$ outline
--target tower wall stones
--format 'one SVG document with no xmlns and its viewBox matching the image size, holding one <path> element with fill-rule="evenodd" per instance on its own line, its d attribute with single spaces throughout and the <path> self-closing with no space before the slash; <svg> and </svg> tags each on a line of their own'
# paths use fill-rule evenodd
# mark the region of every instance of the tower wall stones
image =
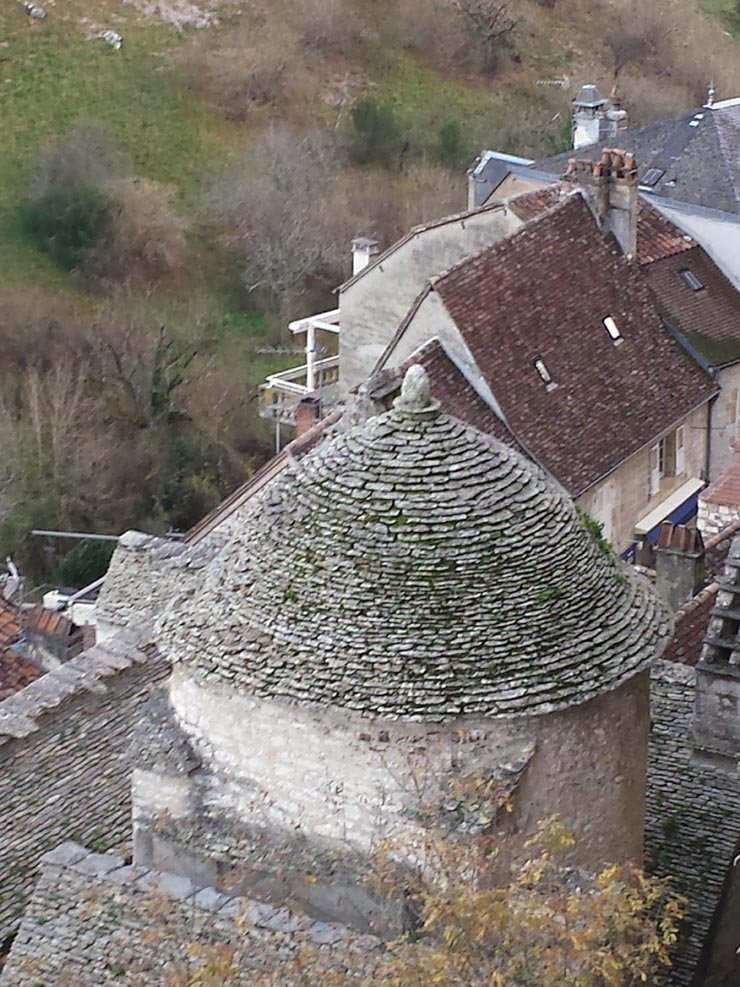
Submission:
<svg viewBox="0 0 740 987">
<path fill-rule="evenodd" d="M 140 650 L 130 638 L 117 639 L 86 651 L 0 704 L 0 938 L 0 943 L 16 928 L 34 884 L 40 855 L 67 839 L 80 840 L 97 849 L 105 849 L 130 838 L 130 771 L 127 754 L 132 727 L 154 683 L 165 676 L 167 668 L 161 657 L 150 649 Z"/>
<path fill-rule="evenodd" d="M 606 861 L 641 861 L 647 752 L 648 676 L 643 671 L 618 688 L 576 708 L 532 718 L 461 717 L 441 723 L 390 721 L 336 709 L 316 708 L 251 697 L 217 682 L 201 682 L 177 666 L 168 687 L 175 715 L 203 767 L 188 779 L 148 770 L 135 772 L 134 794 L 137 862 L 158 867 L 172 867 L 171 848 L 148 838 L 162 817 L 183 825 L 183 832 L 204 822 L 203 805 L 218 808 L 209 842 L 237 847 L 236 833 L 251 829 L 257 837 L 253 846 L 243 845 L 247 866 L 258 862 L 275 870 L 305 867 L 315 874 L 323 856 L 328 874 L 336 870 L 337 862 L 352 870 L 350 857 L 363 862 L 382 838 L 414 833 L 420 809 L 448 801 L 452 779 L 468 772 L 491 771 L 509 792 L 518 786 L 512 823 L 523 835 L 532 835 L 539 821 L 556 813 L 574 832 L 578 841 L 572 860 L 590 868 Z M 184 871 L 198 864 L 180 859 Z M 351 923 L 351 916 L 335 914 L 334 918 Z M 196 841 L 187 836 L 182 842 L 192 847 Z"/>
</svg>

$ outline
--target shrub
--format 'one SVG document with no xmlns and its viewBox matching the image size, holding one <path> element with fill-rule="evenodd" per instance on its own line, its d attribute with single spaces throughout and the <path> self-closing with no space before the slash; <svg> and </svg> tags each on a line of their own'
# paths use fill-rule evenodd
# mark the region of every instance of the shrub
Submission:
<svg viewBox="0 0 740 987">
<path fill-rule="evenodd" d="M 35 199 L 58 187 L 75 187 L 98 188 L 110 180 L 123 177 L 132 171 L 131 160 L 119 148 L 107 128 L 95 122 L 83 122 L 77 124 L 65 133 L 50 141 L 37 151 L 30 164 L 32 173 L 31 194 Z"/>
<path fill-rule="evenodd" d="M 356 102 L 351 113 L 353 130 L 350 146 L 350 155 L 359 164 L 378 164 L 384 167 L 401 166 L 404 143 L 399 125 L 392 107 L 387 104 L 381 104 L 369 97 L 363 97 Z"/>
<path fill-rule="evenodd" d="M 186 225 L 174 208 L 172 189 L 155 181 L 140 179 L 124 179 L 110 184 L 105 190 L 109 220 L 97 239 L 84 256 L 81 267 L 87 277 L 103 283 L 141 283 L 152 284 L 177 273 L 185 264 L 189 251 L 185 233 Z"/>
<path fill-rule="evenodd" d="M 461 124 L 457 121 L 449 121 L 442 126 L 439 131 L 436 152 L 436 156 L 439 162 L 451 168 L 457 168 L 466 163 L 472 156 Z"/>
<path fill-rule="evenodd" d="M 84 539 L 77 544 L 63 561 L 60 570 L 60 575 L 63 585 L 70 587 L 79 588 L 86 586 L 103 576 L 107 571 L 115 546 L 115 542 L 104 540 Z"/>
<path fill-rule="evenodd" d="M 104 229 L 108 220 L 108 209 L 104 198 L 97 189 L 87 186 L 53 186 L 37 198 L 27 203 L 24 209 L 23 219 L 26 230 L 39 249 L 46 253 L 63 269 L 72 270 L 78 266 Z"/>
</svg>

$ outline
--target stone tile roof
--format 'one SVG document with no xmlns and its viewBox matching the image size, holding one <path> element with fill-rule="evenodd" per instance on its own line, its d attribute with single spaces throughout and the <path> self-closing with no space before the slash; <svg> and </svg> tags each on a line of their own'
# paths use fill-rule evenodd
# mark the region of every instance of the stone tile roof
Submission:
<svg viewBox="0 0 740 987">
<path fill-rule="evenodd" d="M 701 498 L 704 502 L 740 509 L 740 457 L 737 457 L 728 469 L 723 472 L 718 478 L 701 492 Z"/>
<path fill-rule="evenodd" d="M 652 168 L 662 172 L 658 181 L 649 187 L 650 192 L 666 199 L 706 206 L 729 213 L 740 214 L 740 100 L 729 100 L 717 104 L 711 109 L 702 107 L 650 125 L 625 131 L 619 135 L 620 145 L 635 153 L 640 166 L 639 174 L 641 182 Z M 564 173 L 569 159 L 574 154 L 573 150 L 536 162 L 532 168 L 560 176 Z M 578 156 L 597 159 L 601 152 L 601 143 L 578 149 Z"/>
<path fill-rule="evenodd" d="M 643 272 L 672 325 L 714 366 L 720 366 L 740 359 L 740 293 L 699 245 L 695 244 L 682 251 L 643 266 Z M 694 291 L 681 276 L 683 271 L 689 271 L 700 280 L 702 287 Z"/>
<path fill-rule="evenodd" d="M 184 540 L 185 544 L 195 544 L 234 512 L 248 499 L 255 494 L 296 459 L 301 457 L 323 439 L 328 430 L 342 417 L 339 412 L 333 412 L 328 416 L 284 447 L 284 449 L 265 464 L 251 477 L 234 491 L 186 533 Z"/>
<path fill-rule="evenodd" d="M 599 233 L 584 197 L 576 193 L 508 238 L 460 263 L 432 283 L 467 344 L 479 368 L 501 406 L 511 428 L 573 495 L 578 495 L 717 392 L 713 382 L 663 326 L 661 316 L 647 284 L 636 267 L 625 260 L 615 242 Z M 611 315 L 624 338 L 623 344 L 615 346 L 601 321 Z M 556 386 L 546 387 L 535 368 L 535 360 L 542 360 Z"/>
<path fill-rule="evenodd" d="M 250 987 L 257 969 L 289 957 L 302 942 L 332 946 L 349 934 L 342 926 L 310 920 L 282 908 L 238 898 L 211 887 L 198 886 L 185 877 L 132 867 L 115 855 L 94 853 L 75 843 L 65 843 L 43 857 L 41 876 L 0 978 L 1 987 L 29 987 L 32 983 L 50 987 L 101 987 L 113 984 L 124 987 L 170 987 L 174 972 L 196 970 L 198 950 L 233 945 L 234 970 L 228 975 L 230 987 Z M 358 948 L 372 948 L 378 942 L 370 937 L 353 936 Z"/>
<path fill-rule="evenodd" d="M 403 394 L 393 410 L 330 438 L 279 476 L 231 516 L 227 541 L 206 568 L 199 590 L 170 606 L 160 622 L 160 644 L 172 662 L 185 662 L 200 676 L 216 676 L 259 696 L 335 706 L 390 718 L 443 719 L 469 713 L 504 716 L 542 713 L 580 703 L 617 686 L 643 668 L 669 636 L 669 620 L 662 606 L 643 584 L 625 576 L 614 558 L 601 550 L 584 529 L 570 499 L 543 472 L 512 449 L 440 412 L 436 402 L 407 407 Z"/>
</svg>

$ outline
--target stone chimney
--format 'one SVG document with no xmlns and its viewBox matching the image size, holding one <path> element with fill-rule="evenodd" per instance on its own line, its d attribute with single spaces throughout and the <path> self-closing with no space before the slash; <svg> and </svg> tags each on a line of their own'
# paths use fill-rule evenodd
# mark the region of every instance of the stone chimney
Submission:
<svg viewBox="0 0 740 987">
<path fill-rule="evenodd" d="M 740 537 L 736 536 L 730 547 L 723 576 L 718 579 L 718 590 L 698 664 L 693 723 L 694 745 L 701 753 L 712 758 L 728 758 L 728 771 L 735 775 L 737 762 L 740 757 Z"/>
<path fill-rule="evenodd" d="M 370 264 L 372 258 L 379 253 L 379 245 L 377 241 L 367 238 L 362 237 L 353 239 L 351 243 L 352 249 L 352 272 L 353 276 L 357 274 Z"/>
<path fill-rule="evenodd" d="M 657 592 L 668 604 L 672 612 L 676 612 L 699 592 L 704 585 L 705 577 L 705 552 L 702 537 L 698 530 L 667 522 L 663 522 L 656 547 L 655 569 L 656 577 L 655 587 Z"/>
<path fill-rule="evenodd" d="M 320 401 L 318 397 L 310 395 L 301 399 L 296 410 L 295 418 L 296 420 L 296 438 L 300 437 L 319 421 L 320 415 Z"/>
<path fill-rule="evenodd" d="M 630 260 L 635 257 L 637 248 L 638 181 L 635 154 L 622 150 L 605 147 L 599 160 L 571 158 L 564 177 L 581 185 L 586 191 L 591 207 L 602 230 L 614 234 L 624 255 Z"/>
<path fill-rule="evenodd" d="M 610 99 L 604 98 L 595 85 L 584 85 L 573 102 L 572 127 L 572 141 L 574 150 L 613 139 L 614 135 L 628 127 L 628 114 L 621 106 L 621 102 L 616 86 L 613 89 Z"/>
<path fill-rule="evenodd" d="M 572 130 L 573 134 L 573 147 L 576 151 L 582 147 L 598 143 L 602 140 L 602 129 L 608 102 L 594 85 L 584 85 L 573 102 Z"/>
</svg>

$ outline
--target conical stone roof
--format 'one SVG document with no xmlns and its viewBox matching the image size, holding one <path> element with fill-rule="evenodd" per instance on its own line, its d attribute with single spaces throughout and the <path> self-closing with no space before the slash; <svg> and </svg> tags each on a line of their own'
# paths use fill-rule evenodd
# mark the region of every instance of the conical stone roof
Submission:
<svg viewBox="0 0 740 987">
<path fill-rule="evenodd" d="M 668 638 L 671 619 L 654 595 L 588 533 L 570 501 L 540 469 L 511 449 L 442 412 L 429 395 L 423 369 L 410 370 L 394 410 L 326 440 L 230 518 L 223 546 L 210 563 L 200 593 L 179 603 L 162 619 L 162 645 L 172 660 L 190 663 L 199 675 L 220 677 L 251 694 L 346 708 L 380 716 L 441 719 L 468 713 L 505 716 L 543 713 L 581 703 L 616 686 L 645 667 Z"/>
</svg>

